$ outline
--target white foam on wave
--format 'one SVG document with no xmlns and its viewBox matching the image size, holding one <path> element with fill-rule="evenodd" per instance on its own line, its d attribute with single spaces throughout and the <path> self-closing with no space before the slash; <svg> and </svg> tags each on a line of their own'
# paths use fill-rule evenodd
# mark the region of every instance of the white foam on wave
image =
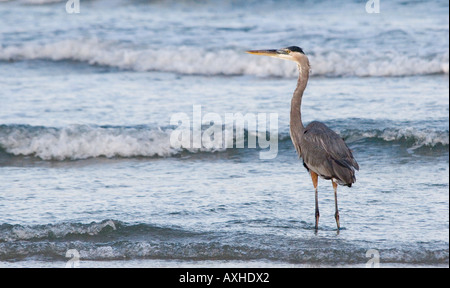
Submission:
<svg viewBox="0 0 450 288">
<path fill-rule="evenodd" d="M 405 128 L 401 129 L 388 129 L 384 130 L 381 136 L 385 141 L 392 141 L 402 139 L 413 139 L 417 145 L 424 146 L 430 146 L 434 147 L 438 144 L 449 145 L 449 136 L 448 132 L 446 133 L 439 132 L 431 129 L 424 130 L 420 130 L 413 128 Z"/>
<path fill-rule="evenodd" d="M 65 0 L 23 0 L 21 1 L 27 4 L 41 5 L 46 4 L 48 4 L 62 2 Z"/>
<path fill-rule="evenodd" d="M 294 248 L 290 245 L 279 245 L 280 241 L 295 241 L 288 237 L 280 237 L 276 235 L 267 235 L 262 242 L 256 234 L 246 233 L 229 233 L 227 238 L 223 238 L 223 232 L 196 233 L 191 231 L 155 226 L 143 223 L 132 225 L 116 220 L 107 219 L 100 222 L 92 222 L 88 224 L 65 222 L 41 225 L 29 225 L 25 226 L 5 224 L 0 225 L 0 260 L 4 261 L 31 260 L 40 260 L 40 266 L 48 261 L 65 259 L 65 263 L 71 256 L 68 252 L 75 249 L 83 266 L 86 260 L 100 261 L 144 259 L 176 260 L 217 261 L 239 260 L 244 263 L 261 259 L 276 263 L 282 263 L 333 266 L 345 264 L 350 265 L 362 265 L 367 262 L 366 252 L 368 248 L 355 244 L 344 244 L 337 249 L 328 245 L 328 239 L 318 240 L 302 239 L 302 247 Z M 415 264 L 434 265 L 448 263 L 448 249 L 443 243 L 439 242 L 432 247 L 428 247 L 419 242 L 404 247 L 380 248 L 380 253 L 383 257 L 383 263 Z"/>
<path fill-rule="evenodd" d="M 55 238 L 60 239 L 65 237 L 68 235 L 81 235 L 94 236 L 100 234 L 104 229 L 117 230 L 116 225 L 113 220 L 108 219 L 98 223 L 94 222 L 89 224 L 69 223 L 65 222 L 57 224 L 39 225 L 32 226 L 12 225 L 3 225 L 0 229 L 0 242 L 8 242 L 26 240 Z"/>
<path fill-rule="evenodd" d="M 62 128 L 36 127 L 25 125 L 14 125 L 10 126 L 0 125 L 0 147 L 8 153 L 15 155 L 31 156 L 40 158 L 44 160 L 77 160 L 101 157 L 111 158 L 116 157 L 128 158 L 135 157 L 171 157 L 179 154 L 183 151 L 194 153 L 202 152 L 211 153 L 227 150 L 224 145 L 220 147 L 202 145 L 200 149 L 192 144 L 192 135 L 190 139 L 191 145 L 186 147 L 175 148 L 171 141 L 172 129 L 165 129 L 145 127 L 102 127 L 86 125 L 72 125 Z M 237 137 L 234 141 L 245 141 Z"/>
<path fill-rule="evenodd" d="M 447 62 L 448 63 L 443 63 L 442 65 L 442 69 L 445 74 L 449 74 L 449 63 Z"/>
<path fill-rule="evenodd" d="M 434 147 L 439 144 L 449 146 L 449 132 L 440 132 L 430 129 L 423 130 L 419 130 L 414 128 L 405 128 L 403 129 L 387 129 L 382 132 L 381 136 L 383 140 L 387 141 L 410 140 L 414 141 L 411 147 L 407 148 L 409 152 L 413 152 L 416 149 L 423 147 Z"/>
<path fill-rule="evenodd" d="M 408 142 L 408 151 L 412 152 L 416 149 L 423 147 L 436 147 L 437 145 L 448 146 L 449 144 L 449 131 L 440 131 L 433 129 L 419 129 L 412 127 L 407 127 L 403 128 L 387 128 L 382 130 L 376 129 L 363 131 L 357 130 L 340 131 L 341 136 L 346 138 L 350 142 L 366 138 L 371 139 L 380 139 L 389 142 Z"/>
<path fill-rule="evenodd" d="M 57 3 L 65 1 L 67 2 L 67 0 L 19 0 L 19 2 L 21 2 L 25 4 L 36 5 L 43 5 L 48 4 Z M 12 1 L 14 0 L 0 0 L 0 2 L 7 2 Z"/>
<path fill-rule="evenodd" d="M 8 126 L 2 125 L 0 129 L 0 148 L 10 154 L 36 157 L 46 160 L 77 160 L 101 157 L 111 158 L 116 157 L 128 158 L 135 157 L 171 157 L 179 155 L 182 151 L 210 153 L 227 150 L 225 148 L 210 147 L 188 148 L 174 148 L 171 144 L 171 135 L 174 130 L 170 129 L 158 129 L 146 127 L 101 127 L 85 125 L 73 125 L 62 128 L 54 128 L 17 125 Z M 406 143 L 409 152 L 413 152 L 416 148 L 424 147 L 449 146 L 449 132 L 430 129 L 418 129 L 411 127 L 405 128 L 392 128 L 368 130 L 344 130 L 339 132 L 349 143 L 363 139 L 377 139 L 389 142 L 401 142 Z M 290 141 L 290 136 L 287 134 L 278 136 L 281 141 Z M 233 139 L 236 143 L 245 142 L 244 135 Z"/>
<path fill-rule="evenodd" d="M 180 150 L 170 147 L 170 135 L 171 131 L 163 131 L 159 129 L 115 128 L 109 128 L 95 127 L 83 125 L 73 125 L 67 127 L 58 129 L 54 128 L 14 127 L 11 129 L 7 129 L 0 134 L 0 147 L 2 147 L 9 153 L 16 155 L 28 155 L 38 157 L 44 160 L 62 160 L 69 159 L 73 160 L 100 157 L 136 157 L 140 156 L 149 157 L 157 156 L 162 157 L 168 157 L 178 153 Z"/>
<path fill-rule="evenodd" d="M 65 60 L 71 60 L 85 62 L 91 65 L 99 65 L 139 71 L 156 71 L 195 75 L 248 75 L 286 77 L 293 77 L 297 75 L 296 66 L 287 61 L 279 61 L 266 57 L 257 57 L 248 55 L 243 51 L 227 49 L 210 51 L 188 46 L 159 49 L 139 49 L 121 46 L 116 43 L 101 41 L 97 39 L 86 39 L 82 40 L 66 40 L 53 43 L 41 44 L 31 43 L 19 46 L 0 47 L 0 60 L 7 61 L 32 60 L 39 59 L 56 61 Z M 312 67 L 313 75 L 342 76 L 402 76 L 436 74 L 448 74 L 449 57 L 447 52 L 429 57 L 418 57 L 414 55 L 404 55 L 399 52 L 385 53 L 377 51 L 355 50 L 342 52 L 336 51 L 327 51 L 320 48 L 312 51 L 309 56 Z"/>
</svg>

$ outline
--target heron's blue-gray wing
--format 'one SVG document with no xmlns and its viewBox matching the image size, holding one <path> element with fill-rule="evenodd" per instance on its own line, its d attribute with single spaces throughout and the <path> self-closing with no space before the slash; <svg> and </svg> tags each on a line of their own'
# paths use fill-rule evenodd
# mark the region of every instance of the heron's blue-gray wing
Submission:
<svg viewBox="0 0 450 288">
<path fill-rule="evenodd" d="M 301 147 L 301 156 L 307 167 L 326 179 L 334 178 L 344 185 L 348 185 L 355 182 L 354 169 L 359 170 L 359 166 L 353 156 L 351 151 L 340 136 L 322 123 L 314 121 L 307 126 L 302 136 Z"/>
</svg>

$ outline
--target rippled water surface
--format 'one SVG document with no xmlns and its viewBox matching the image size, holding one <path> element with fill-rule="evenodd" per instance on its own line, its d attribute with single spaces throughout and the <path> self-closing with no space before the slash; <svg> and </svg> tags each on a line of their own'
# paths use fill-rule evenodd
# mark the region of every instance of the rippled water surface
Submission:
<svg viewBox="0 0 450 288">
<path fill-rule="evenodd" d="M 422 1 L 383 2 L 381 14 L 366 14 L 364 3 L 356 1 L 341 5 L 328 1 L 162 1 L 101 1 L 81 1 L 81 13 L 70 15 L 65 12 L 65 1 L 2 1 L 0 7 L 0 266 L 60 267 L 65 265 L 67 251 L 75 248 L 84 267 L 165 266 L 352 266 L 363 267 L 372 255 L 365 255 L 369 249 L 378 250 L 381 264 L 388 266 L 448 266 L 449 212 L 449 154 L 448 1 Z M 361 168 L 353 188 L 339 187 L 338 194 L 342 230 L 337 234 L 334 216 L 334 197 L 331 182 L 319 180 L 320 230 L 314 232 L 314 192 L 310 177 L 295 153 L 289 134 L 290 98 L 296 84 L 296 65 L 291 62 L 245 54 L 248 49 L 279 48 L 292 45 L 302 46 L 312 64 L 312 74 L 302 102 L 303 122 L 322 121 L 346 140 Z M 275 157 L 264 159 L 261 155 L 269 149 L 256 143 L 256 148 L 248 147 L 255 132 L 247 124 L 231 138 L 234 144 L 242 143 L 244 147 L 174 147 L 169 140 L 178 127 L 170 120 L 181 112 L 194 123 L 200 109 L 202 119 L 212 113 L 221 120 L 221 128 L 227 133 L 226 114 L 275 115 L 277 120 L 276 137 Z"/>
</svg>

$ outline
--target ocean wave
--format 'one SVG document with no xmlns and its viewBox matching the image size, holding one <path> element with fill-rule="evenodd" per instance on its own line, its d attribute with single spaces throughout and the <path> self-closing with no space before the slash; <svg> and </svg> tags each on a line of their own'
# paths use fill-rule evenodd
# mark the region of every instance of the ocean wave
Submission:
<svg viewBox="0 0 450 288">
<path fill-rule="evenodd" d="M 44 160 L 75 160 L 100 157 L 106 157 L 110 158 L 115 157 L 169 157 L 177 154 L 179 150 L 170 146 L 170 134 L 172 130 L 166 130 L 137 127 L 100 127 L 84 125 L 73 125 L 63 128 L 41 127 L 22 125 L 3 126 L 0 126 L 0 147 L 10 154 L 17 155 L 33 156 L 38 157 Z"/>
<path fill-rule="evenodd" d="M 265 260 L 289 263 L 329 265 L 354 264 L 364 265 L 367 261 L 367 243 L 352 243 L 341 241 L 331 243 L 326 239 L 316 239 L 268 235 L 263 239 L 252 234 L 214 231 L 190 231 L 180 228 L 141 223 L 131 224 L 115 220 L 108 219 L 100 222 L 93 222 L 88 224 L 64 222 L 53 224 L 28 226 L 4 224 L 0 225 L 0 260 L 6 261 L 30 259 L 41 259 L 45 261 L 68 260 L 67 252 L 74 249 L 78 252 L 80 260 L 100 260 L 104 261 L 132 259 L 191 260 L 199 261 L 206 260 Z M 402 263 L 435 265 L 440 264 L 448 264 L 449 250 L 442 245 L 435 244 L 432 248 L 425 245 L 411 243 L 407 246 L 379 248 L 383 263 Z"/>
<path fill-rule="evenodd" d="M 29 5 L 39 5 L 52 4 L 62 2 L 68 0 L 18 0 L 19 3 L 21 3 Z M 0 0 L 0 2 L 7 2 L 12 1 L 14 0 Z"/>
<path fill-rule="evenodd" d="M 22 2 L 26 4 L 38 5 L 49 4 L 50 4 L 62 2 L 65 0 L 22 0 L 19 2 Z"/>
<path fill-rule="evenodd" d="M 31 156 L 46 160 L 77 160 L 101 157 L 111 158 L 156 157 L 176 157 L 186 153 L 200 153 L 209 154 L 226 151 L 228 149 L 238 149 L 235 143 L 240 143 L 242 148 L 247 148 L 249 135 L 256 136 L 245 129 L 243 134 L 233 135 L 233 146 L 226 149 L 224 143 L 219 147 L 209 147 L 193 148 L 189 147 L 175 148 L 171 144 L 171 135 L 174 130 L 170 127 L 162 128 L 154 128 L 146 126 L 118 127 L 108 126 L 73 125 L 61 128 L 23 125 L 0 125 L 0 151 L 17 156 Z M 390 143 L 399 144 L 404 147 L 410 152 L 423 147 L 434 149 L 449 147 L 449 130 L 423 129 L 408 127 L 406 128 L 364 129 L 348 129 L 336 130 L 342 138 L 346 140 L 349 145 L 361 141 L 370 145 L 377 145 L 377 143 Z M 289 133 L 279 132 L 278 141 L 280 146 L 292 147 Z"/>
<path fill-rule="evenodd" d="M 374 129 L 363 130 L 351 129 L 340 131 L 340 135 L 349 142 L 352 142 L 360 140 L 371 141 L 379 141 L 391 143 L 405 144 L 409 151 L 412 151 L 422 147 L 427 147 L 431 148 L 441 146 L 449 146 L 449 130 L 424 129 L 420 129 L 412 127 L 407 127 L 405 128 L 396 128 Z"/>
<path fill-rule="evenodd" d="M 267 57 L 251 57 L 245 53 L 245 48 L 240 51 L 229 49 L 211 50 L 185 46 L 177 47 L 167 47 L 156 49 L 140 49 L 124 46 L 117 43 L 92 39 L 80 39 L 78 40 L 67 40 L 44 44 L 29 43 L 24 45 L 0 47 L 0 61 L 44 60 L 55 61 L 66 60 L 84 62 L 90 65 L 97 65 L 136 71 L 154 71 L 175 73 L 191 75 L 250 75 L 276 77 L 297 77 L 296 66 L 286 61 L 276 61 Z M 414 54 L 408 55 L 393 51 L 389 53 L 373 50 L 328 51 L 321 48 L 313 50 L 309 55 L 312 66 L 312 75 L 333 76 L 352 76 L 367 77 L 372 76 L 381 77 L 438 74 L 449 74 L 449 55 L 447 51 L 426 57 L 418 57 Z"/>
<path fill-rule="evenodd" d="M 95 236 L 106 232 L 104 231 L 116 230 L 116 223 L 109 219 L 98 223 L 94 222 L 89 224 L 73 223 L 67 223 L 65 222 L 57 224 L 38 225 L 30 226 L 4 224 L 0 225 L 0 242 L 30 241 L 63 239 L 68 237 L 85 236 Z"/>
</svg>

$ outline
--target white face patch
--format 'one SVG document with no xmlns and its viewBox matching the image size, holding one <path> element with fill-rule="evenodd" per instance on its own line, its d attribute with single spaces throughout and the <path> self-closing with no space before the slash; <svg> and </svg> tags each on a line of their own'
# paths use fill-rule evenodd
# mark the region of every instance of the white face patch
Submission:
<svg viewBox="0 0 450 288">
<path fill-rule="evenodd" d="M 295 60 L 292 56 L 291 54 L 278 54 L 275 56 L 274 57 L 286 60 L 295 61 Z"/>
</svg>

